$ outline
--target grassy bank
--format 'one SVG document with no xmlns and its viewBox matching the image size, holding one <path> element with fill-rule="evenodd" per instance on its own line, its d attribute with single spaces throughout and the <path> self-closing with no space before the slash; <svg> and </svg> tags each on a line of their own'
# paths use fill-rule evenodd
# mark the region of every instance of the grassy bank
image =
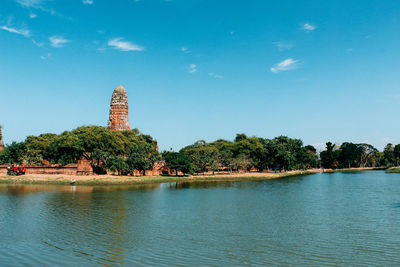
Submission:
<svg viewBox="0 0 400 267">
<path fill-rule="evenodd" d="M 362 171 L 379 170 L 385 170 L 388 168 L 386 167 L 367 167 L 361 168 L 362 167 L 358 168 L 352 168 L 334 169 L 324 169 L 323 172 L 345 172 L 358 171 Z"/>
<path fill-rule="evenodd" d="M 207 175 L 185 176 L 125 176 L 103 175 L 79 176 L 57 175 L 47 175 L 29 174 L 22 176 L 8 176 L 4 175 L 0 176 L 0 183 L 17 184 L 50 184 L 69 185 L 71 180 L 75 180 L 75 185 L 125 185 L 142 184 L 157 183 L 180 182 L 189 182 L 228 181 L 251 181 L 277 179 L 281 178 L 325 172 L 357 171 L 380 170 L 384 168 L 350 168 L 346 169 L 321 169 L 301 170 L 273 173 L 275 172 L 262 172 L 240 173 L 227 174 Z M 391 168 L 387 171 L 394 172 L 400 172 L 400 168 Z"/>
<path fill-rule="evenodd" d="M 29 174 L 22 176 L 0 176 L 0 183 L 27 184 L 58 184 L 63 185 L 70 184 L 71 180 L 75 180 L 75 185 L 120 185 L 141 184 L 156 183 L 179 182 L 196 182 L 219 181 L 240 181 L 263 180 L 275 179 L 293 176 L 312 174 L 319 171 L 309 170 L 307 171 L 294 171 L 278 173 L 243 173 L 235 174 L 213 175 L 185 176 L 142 176 L 138 177 L 134 176 L 122 176 L 104 175 L 82 176 L 49 175 L 41 175 Z"/>
<path fill-rule="evenodd" d="M 392 173 L 400 173 L 400 167 L 393 167 L 386 169 L 387 172 Z"/>
</svg>

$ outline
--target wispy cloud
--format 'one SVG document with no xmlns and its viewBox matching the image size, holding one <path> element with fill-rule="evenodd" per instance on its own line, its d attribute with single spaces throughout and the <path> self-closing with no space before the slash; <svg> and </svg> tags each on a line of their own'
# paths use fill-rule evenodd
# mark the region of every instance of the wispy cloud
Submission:
<svg viewBox="0 0 400 267">
<path fill-rule="evenodd" d="M 47 8 L 45 5 L 45 3 L 51 1 L 49 0 L 14 0 L 18 3 L 23 7 L 31 9 L 35 9 L 39 10 L 43 12 L 50 13 L 51 15 L 59 17 L 65 19 L 72 20 L 72 18 L 70 17 L 65 16 L 57 12 L 51 8 Z M 33 14 L 34 17 L 30 17 L 32 18 L 36 17 L 36 14 Z"/>
<path fill-rule="evenodd" d="M 30 35 L 30 31 L 26 29 L 18 29 L 6 26 L 1 26 L 0 29 L 13 33 L 21 35 L 25 37 L 29 37 Z"/>
<path fill-rule="evenodd" d="M 189 73 L 193 73 L 197 72 L 197 68 L 196 64 L 190 64 L 189 67 Z"/>
<path fill-rule="evenodd" d="M 31 7 L 38 8 L 43 2 L 43 0 L 16 0 L 16 2 L 25 7 Z"/>
<path fill-rule="evenodd" d="M 108 42 L 108 46 L 109 46 L 117 50 L 124 51 L 143 51 L 144 49 L 144 47 L 138 45 L 128 41 L 123 41 L 123 38 L 113 38 L 115 39 L 110 39 Z"/>
<path fill-rule="evenodd" d="M 181 47 L 180 50 L 185 53 L 190 53 L 189 49 L 186 47 Z"/>
<path fill-rule="evenodd" d="M 51 57 L 51 53 L 47 53 L 47 55 L 45 55 L 41 56 L 41 59 L 44 60 L 52 58 Z"/>
<path fill-rule="evenodd" d="M 315 30 L 316 28 L 316 26 L 309 23 L 304 23 L 306 24 L 303 24 L 301 28 L 303 28 L 301 29 L 307 32 L 310 32 Z"/>
<path fill-rule="evenodd" d="M 83 0 L 83 2 L 82 0 L 83 4 L 93 5 L 91 4 L 93 4 L 93 0 Z"/>
<path fill-rule="evenodd" d="M 214 78 L 221 79 L 225 78 L 224 77 L 224 76 L 211 72 L 209 73 L 208 74 L 208 75 Z"/>
<path fill-rule="evenodd" d="M 32 19 L 37 17 L 37 15 L 31 12 L 29 15 L 30 18 Z"/>
<path fill-rule="evenodd" d="M 61 36 L 52 36 L 49 38 L 50 44 L 50 45 L 56 48 L 58 48 L 63 47 L 66 43 L 70 42 L 70 41 Z"/>
<path fill-rule="evenodd" d="M 283 51 L 288 50 L 292 48 L 293 48 L 293 44 L 288 42 L 283 41 L 279 41 L 277 42 L 273 42 L 273 45 L 277 47 L 279 51 Z"/>
<path fill-rule="evenodd" d="M 288 58 L 277 64 L 273 67 L 270 68 L 270 71 L 274 73 L 277 73 L 282 71 L 286 71 L 294 69 L 298 67 L 299 62 L 300 61 L 289 58 Z"/>
<path fill-rule="evenodd" d="M 39 47 L 42 47 L 44 44 L 41 42 L 37 42 L 36 40 L 32 39 L 33 44 L 34 44 Z"/>
</svg>

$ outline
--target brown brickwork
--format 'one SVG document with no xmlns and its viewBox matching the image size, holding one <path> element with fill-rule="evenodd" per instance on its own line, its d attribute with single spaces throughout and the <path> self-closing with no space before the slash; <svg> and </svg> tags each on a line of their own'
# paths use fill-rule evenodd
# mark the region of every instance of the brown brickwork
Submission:
<svg viewBox="0 0 400 267">
<path fill-rule="evenodd" d="M 124 88 L 120 84 L 114 91 L 112 95 L 110 107 L 110 112 L 109 116 L 108 127 L 112 130 L 129 130 L 130 128 L 129 123 L 128 100 L 127 94 Z"/>
<path fill-rule="evenodd" d="M 4 151 L 4 144 L 2 134 L 2 128 L 0 125 L 0 152 Z"/>
</svg>

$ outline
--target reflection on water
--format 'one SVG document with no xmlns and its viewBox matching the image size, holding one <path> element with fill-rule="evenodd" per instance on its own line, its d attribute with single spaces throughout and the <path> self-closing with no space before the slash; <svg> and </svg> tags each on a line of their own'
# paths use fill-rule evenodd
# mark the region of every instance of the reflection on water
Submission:
<svg viewBox="0 0 400 267">
<path fill-rule="evenodd" d="M 125 185 L 117 186 L 119 185 L 101 186 L 87 186 L 65 185 L 51 185 L 29 184 L 0 184 L 0 193 L 6 193 L 20 195 L 32 193 L 45 192 L 63 192 L 80 193 L 103 192 L 110 192 L 132 190 L 140 190 L 142 191 L 155 189 L 160 187 L 160 184 L 152 184 L 130 185 Z"/>
<path fill-rule="evenodd" d="M 184 182 L 130 186 L 88 186 L 0 185 L 0 265 L 12 266 L 21 265 L 32 265 L 113 266 L 118 265 L 189 266 L 254 265 L 258 266 L 279 265 L 321 266 L 326 265 L 346 266 L 365 265 L 395 266 L 400 264 L 400 258 L 397 249 L 400 245 L 399 209 L 400 197 L 400 175 L 387 174 L 381 171 L 368 172 L 321 174 L 276 180 L 249 182 Z"/>
</svg>

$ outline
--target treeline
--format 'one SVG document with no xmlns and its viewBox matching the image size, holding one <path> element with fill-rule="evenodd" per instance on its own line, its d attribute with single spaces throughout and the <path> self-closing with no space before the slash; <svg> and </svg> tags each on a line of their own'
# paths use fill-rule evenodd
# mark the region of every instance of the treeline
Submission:
<svg viewBox="0 0 400 267">
<path fill-rule="evenodd" d="M 44 134 L 37 136 L 28 136 L 24 142 L 14 142 L 6 146 L 4 152 L 0 153 L 0 164 L 21 164 L 28 165 L 57 164 L 65 165 L 76 162 L 81 159 L 88 159 L 96 173 L 103 173 L 111 171 L 121 174 L 131 174 L 136 170 L 144 174 L 146 170 L 151 170 L 157 162 L 159 166 L 166 165 L 176 173 L 181 172 L 187 174 L 223 171 L 229 172 L 246 171 L 283 171 L 323 167 L 324 168 L 371 167 L 400 165 L 400 145 L 388 144 L 382 153 L 369 144 L 356 144 L 348 142 L 338 145 L 328 142 L 324 151 L 318 153 L 312 145 L 304 145 L 300 139 L 293 139 L 285 136 L 281 136 L 271 139 L 256 137 L 249 137 L 244 134 L 237 134 L 236 138 L 232 141 L 222 139 L 208 143 L 202 140 L 183 148 L 179 152 L 169 151 L 159 153 L 157 143 L 151 136 L 142 134 L 136 129 L 125 131 L 112 131 L 105 127 L 93 126 L 83 126 L 71 131 L 66 131 L 61 134 Z"/>
<path fill-rule="evenodd" d="M 386 145 L 383 152 L 379 152 L 376 148 L 371 145 L 363 143 L 358 144 L 347 142 L 342 143 L 340 146 L 329 142 L 326 145 L 326 149 L 320 153 L 321 166 L 324 168 L 343 168 L 366 167 L 383 167 L 398 166 L 400 162 L 400 144 L 394 146 L 390 143 Z"/>
<path fill-rule="evenodd" d="M 199 141 L 182 149 L 178 152 L 164 152 L 163 157 L 167 163 L 172 168 L 184 172 L 194 172 L 199 173 L 209 171 L 218 171 L 222 170 L 229 171 L 250 170 L 263 171 L 267 170 L 282 171 L 315 168 L 319 167 L 332 169 L 362 167 L 383 167 L 398 166 L 400 163 L 400 144 L 394 146 L 389 143 L 385 148 L 383 152 L 379 152 L 376 148 L 369 144 L 362 143 L 358 144 L 347 142 L 337 145 L 327 141 L 325 150 L 318 153 L 314 147 L 310 145 L 303 146 L 302 140 L 296 139 L 292 139 L 285 136 L 281 136 L 271 139 L 267 139 L 255 137 L 248 137 L 243 134 L 238 134 L 233 142 L 224 140 L 220 140 L 210 143 L 203 141 Z"/>
<path fill-rule="evenodd" d="M 278 170 L 282 171 L 286 170 L 305 169 L 313 168 L 318 166 L 318 159 L 316 149 L 311 145 L 303 146 L 301 139 L 292 139 L 285 136 L 281 136 L 271 139 L 267 139 L 256 137 L 248 137 L 244 134 L 238 134 L 233 142 L 221 139 L 214 142 L 208 143 L 202 140 L 183 148 L 178 152 L 167 151 L 162 154 L 163 158 L 168 166 L 173 169 L 181 171 L 185 173 L 199 173 L 211 171 L 219 171 L 223 170 L 232 172 L 242 170 L 248 171 L 253 170 L 261 171 L 266 170 Z"/>
<path fill-rule="evenodd" d="M 136 129 L 125 131 L 112 131 L 105 127 L 93 126 L 84 126 L 71 131 L 66 131 L 61 134 L 44 134 L 37 136 L 28 136 L 24 142 L 14 142 L 5 147 L 4 152 L 0 154 L 0 164 L 12 164 L 41 165 L 45 163 L 66 165 L 70 163 L 75 163 L 80 159 L 85 159 L 91 162 L 92 166 L 97 173 L 103 173 L 108 170 L 126 174 L 133 170 L 143 171 L 152 169 L 154 163 L 160 160 L 157 143 L 151 136 L 142 134 Z"/>
</svg>

